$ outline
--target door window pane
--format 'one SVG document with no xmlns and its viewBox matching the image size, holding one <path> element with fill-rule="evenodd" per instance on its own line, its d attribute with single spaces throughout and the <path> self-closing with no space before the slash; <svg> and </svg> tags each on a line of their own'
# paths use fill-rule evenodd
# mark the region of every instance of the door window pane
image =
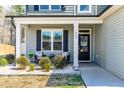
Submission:
<svg viewBox="0 0 124 93">
<path fill-rule="evenodd" d="M 80 36 L 80 44 L 81 50 L 79 51 L 84 52 L 88 52 L 88 37 L 86 36 Z"/>
</svg>

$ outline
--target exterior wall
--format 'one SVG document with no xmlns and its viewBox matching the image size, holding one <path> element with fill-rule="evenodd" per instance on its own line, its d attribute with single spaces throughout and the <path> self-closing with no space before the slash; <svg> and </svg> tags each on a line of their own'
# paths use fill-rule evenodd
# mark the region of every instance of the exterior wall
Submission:
<svg viewBox="0 0 124 93">
<path fill-rule="evenodd" d="M 96 51 L 97 63 L 99 64 L 108 70 L 116 74 L 122 78 L 124 78 L 124 7 L 122 8 L 110 16 L 106 19 L 104 20 L 104 24 L 102 25 L 97 25 L 96 28 Z"/>
<path fill-rule="evenodd" d="M 99 15 L 101 12 L 102 11 L 109 5 L 97 5 L 97 14 Z"/>
<path fill-rule="evenodd" d="M 92 10 L 91 8 L 92 12 L 90 13 L 78 13 L 78 6 L 72 5 L 64 5 L 64 8 L 66 9 L 59 11 L 34 11 L 34 5 L 28 5 L 28 8 L 27 15 L 95 15 L 96 13 L 96 5 L 92 5 Z"/>
<path fill-rule="evenodd" d="M 34 11 L 34 5 L 28 5 L 29 9 L 28 7 L 29 10 L 27 11 L 27 15 L 59 15 L 57 14 L 62 15 L 73 15 L 74 13 L 74 5 L 64 5 L 65 8 L 63 12 L 63 10 L 61 11 Z"/>
<path fill-rule="evenodd" d="M 73 31 L 74 33 L 73 29 L 73 25 L 69 24 L 71 25 L 28 25 L 28 29 L 26 33 L 27 37 L 26 35 L 26 51 L 27 55 L 30 51 L 36 51 L 36 30 L 38 30 L 42 28 L 64 28 L 64 30 L 68 30 L 69 33 L 67 34 L 69 35 L 68 38 L 69 42 L 68 46 L 68 50 L 70 53 L 70 61 L 73 62 L 74 46 L 73 47 L 74 42 L 73 44 L 74 38 L 73 40 L 74 35 L 73 37 L 74 34 Z M 91 57 L 92 61 L 94 60 L 95 50 L 95 46 L 93 45 L 95 45 L 94 41 L 96 40 L 93 38 L 95 34 L 94 33 L 94 26 L 92 25 L 79 25 L 79 29 L 82 28 L 91 28 L 92 32 L 92 47 L 91 45 L 92 51 L 92 59 Z"/>
<path fill-rule="evenodd" d="M 73 26 L 71 25 L 28 25 L 27 37 L 26 35 L 27 39 L 26 40 L 26 50 L 27 54 L 31 51 L 36 51 L 36 30 L 38 30 L 42 28 L 64 28 L 64 30 L 68 30 L 68 36 L 69 34 L 68 38 L 69 42 L 68 46 L 68 50 L 70 53 L 70 58 L 72 62 L 73 60 Z"/>
</svg>

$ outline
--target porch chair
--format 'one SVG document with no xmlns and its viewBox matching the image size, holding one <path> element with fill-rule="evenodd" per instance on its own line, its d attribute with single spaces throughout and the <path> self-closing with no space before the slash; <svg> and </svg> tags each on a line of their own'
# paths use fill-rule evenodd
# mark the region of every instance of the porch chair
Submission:
<svg viewBox="0 0 124 93">
<path fill-rule="evenodd" d="M 42 55 L 42 51 L 35 51 L 35 62 L 38 63 L 40 59 L 41 59 L 43 54 Z"/>
<path fill-rule="evenodd" d="M 63 52 L 62 54 L 66 59 L 68 62 L 70 60 L 70 56 L 69 52 Z"/>
</svg>

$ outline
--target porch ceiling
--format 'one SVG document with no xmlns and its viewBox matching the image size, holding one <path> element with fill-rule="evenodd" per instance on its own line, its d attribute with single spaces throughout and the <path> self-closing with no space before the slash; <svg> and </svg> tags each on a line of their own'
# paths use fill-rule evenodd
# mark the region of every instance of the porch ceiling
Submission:
<svg viewBox="0 0 124 93">
<path fill-rule="evenodd" d="M 23 17 L 16 17 L 18 18 L 14 18 L 15 22 L 15 23 L 24 24 L 72 24 L 76 23 L 83 24 L 102 24 L 103 22 L 103 20 L 98 17 L 53 17 L 55 18 L 51 17 L 27 17 L 29 18 Z"/>
</svg>

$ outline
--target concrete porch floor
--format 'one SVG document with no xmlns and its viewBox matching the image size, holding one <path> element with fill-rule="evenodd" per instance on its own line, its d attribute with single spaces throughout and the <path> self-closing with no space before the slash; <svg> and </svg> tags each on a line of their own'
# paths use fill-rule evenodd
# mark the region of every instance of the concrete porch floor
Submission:
<svg viewBox="0 0 124 93">
<path fill-rule="evenodd" d="M 108 71 L 104 69 L 98 65 L 94 63 L 80 63 L 80 67 L 81 75 L 87 87 L 112 87 L 110 88 L 115 87 L 119 87 L 123 88 L 124 86 L 124 80 L 115 75 Z"/>
</svg>

